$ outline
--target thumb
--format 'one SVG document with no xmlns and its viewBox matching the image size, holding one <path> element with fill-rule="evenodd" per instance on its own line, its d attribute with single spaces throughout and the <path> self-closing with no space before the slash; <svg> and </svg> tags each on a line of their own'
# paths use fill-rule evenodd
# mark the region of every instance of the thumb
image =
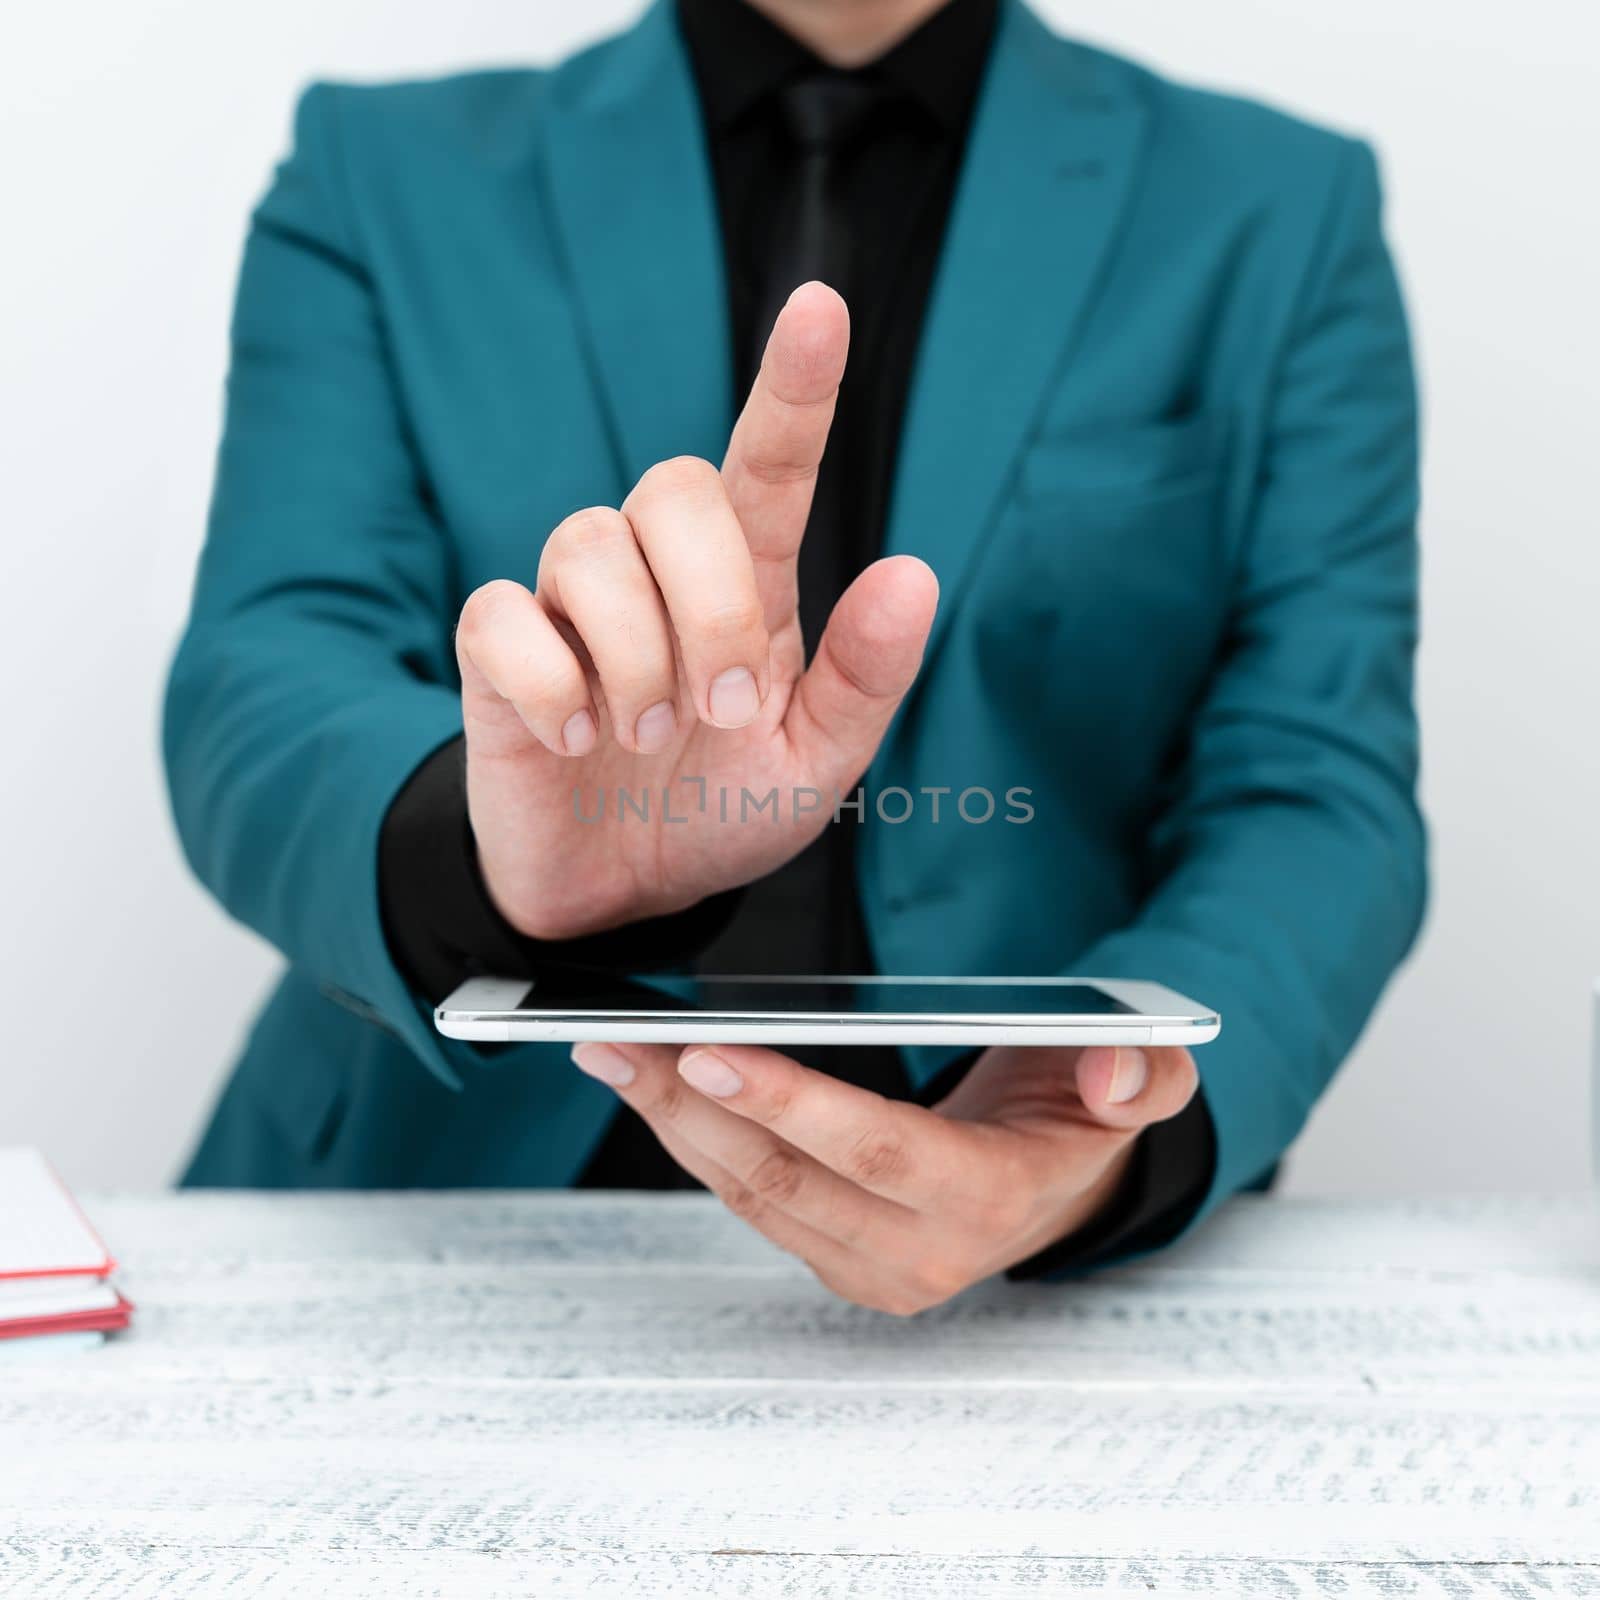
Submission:
<svg viewBox="0 0 1600 1600">
<path fill-rule="evenodd" d="M 858 576 L 835 605 L 810 667 L 798 682 L 784 724 L 801 761 L 819 788 L 843 788 L 854 782 L 870 763 L 893 715 L 917 675 L 938 602 L 938 582 L 930 567 L 913 556 L 896 556 L 877 561 Z"/>
<path fill-rule="evenodd" d="M 1076 1081 L 1083 1107 L 1095 1120 L 1108 1127 L 1133 1130 L 1168 1119 L 1184 1109 L 1199 1087 L 1193 1055 L 1183 1047 L 1094 1046 L 1083 1050 L 1076 1063 Z"/>
</svg>

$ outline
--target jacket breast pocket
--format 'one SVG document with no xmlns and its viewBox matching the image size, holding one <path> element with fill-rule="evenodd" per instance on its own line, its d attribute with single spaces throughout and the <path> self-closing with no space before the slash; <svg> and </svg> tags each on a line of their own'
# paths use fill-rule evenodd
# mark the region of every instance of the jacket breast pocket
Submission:
<svg viewBox="0 0 1600 1600">
<path fill-rule="evenodd" d="M 1033 685 L 1032 715 L 1054 740 L 1120 750 L 1136 766 L 1167 747 L 1175 725 L 1199 693 L 1227 622 L 1230 585 L 1223 503 L 1227 464 L 1223 427 L 1211 414 L 1196 414 L 1175 422 L 1083 428 L 1040 434 L 1021 460 L 1016 490 L 973 600 L 976 657 L 988 692 L 999 702 L 1021 681 Z"/>
<path fill-rule="evenodd" d="M 1034 439 L 1021 460 L 1017 497 L 1024 513 L 1060 502 L 1088 503 L 1108 499 L 1163 499 L 1217 484 L 1223 469 L 1226 438 L 1222 419 L 1212 412 L 1198 412 L 1174 421 L 1079 426 L 1064 430 L 1048 430 Z"/>
</svg>

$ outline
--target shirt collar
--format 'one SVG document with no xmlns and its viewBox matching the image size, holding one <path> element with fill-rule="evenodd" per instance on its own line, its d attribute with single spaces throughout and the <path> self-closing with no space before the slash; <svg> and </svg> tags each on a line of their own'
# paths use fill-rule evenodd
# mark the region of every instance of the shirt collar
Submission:
<svg viewBox="0 0 1600 1600">
<path fill-rule="evenodd" d="M 714 132 L 730 126 L 783 85 L 810 72 L 829 70 L 819 57 L 744 0 L 677 0 L 679 21 L 694 67 L 707 122 Z M 880 76 L 917 102 L 948 131 L 958 134 L 966 125 L 984 69 L 994 30 L 997 0 L 946 0 L 945 4 L 914 31 L 873 62 L 855 70 Z"/>
</svg>

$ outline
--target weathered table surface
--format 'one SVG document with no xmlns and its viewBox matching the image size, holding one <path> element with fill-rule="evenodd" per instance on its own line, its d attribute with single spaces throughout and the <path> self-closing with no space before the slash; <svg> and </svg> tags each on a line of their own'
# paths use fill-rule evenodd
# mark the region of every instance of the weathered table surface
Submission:
<svg viewBox="0 0 1600 1600">
<path fill-rule="evenodd" d="M 990 1596 L 1016 1593 L 1600 1596 L 1600 1212 L 1586 1199 L 1364 1204 L 1245 1199 L 1163 1258 L 1070 1286 L 989 1285 L 909 1323 L 844 1306 L 703 1196 L 463 1195 L 90 1197 L 88 1209 L 122 1261 L 137 1325 L 102 1349 L 0 1366 L 0 1595 L 668 1595 L 673 1594 Z"/>
</svg>

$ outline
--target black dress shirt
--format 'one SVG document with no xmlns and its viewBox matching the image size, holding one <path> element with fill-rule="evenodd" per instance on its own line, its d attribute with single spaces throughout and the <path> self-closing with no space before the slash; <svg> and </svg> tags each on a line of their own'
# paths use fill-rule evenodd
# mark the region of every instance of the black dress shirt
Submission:
<svg viewBox="0 0 1600 1600">
<path fill-rule="evenodd" d="M 800 565 L 801 622 L 811 645 L 840 593 L 879 554 L 914 358 L 995 21 L 996 0 L 952 0 L 877 61 L 848 75 L 875 90 L 869 124 L 840 161 L 837 190 L 851 235 L 851 349 Z M 860 914 L 853 821 L 829 826 L 813 846 L 768 878 L 671 918 L 553 946 L 522 938 L 494 910 L 478 872 L 466 814 L 460 740 L 425 762 L 395 802 L 382 834 L 380 871 L 386 930 L 397 961 L 430 1000 L 440 998 L 471 971 L 525 971 L 554 959 L 624 969 L 687 963 L 704 972 L 871 972 L 874 964 Z M 734 410 L 741 405 L 765 344 L 769 272 L 786 182 L 798 157 L 779 99 L 797 79 L 835 71 L 741 0 L 678 0 L 678 13 L 701 100 L 720 216 L 732 342 Z M 1015 1270 L 1026 1275 L 1085 1267 L 1107 1255 L 1158 1244 L 1178 1231 L 1204 1194 L 1214 1158 L 1210 1117 L 1198 1098 L 1188 1114 L 1145 1134 L 1120 1194 L 1094 1226 Z M 579 1182 L 587 1187 L 694 1187 L 635 1114 L 623 1106 Z M 838 1076 L 893 1096 L 909 1096 L 911 1087 L 893 1050 L 836 1048 L 800 1056 Z M 949 1089 L 969 1063 L 965 1057 L 919 1097 L 931 1101 Z"/>
</svg>

